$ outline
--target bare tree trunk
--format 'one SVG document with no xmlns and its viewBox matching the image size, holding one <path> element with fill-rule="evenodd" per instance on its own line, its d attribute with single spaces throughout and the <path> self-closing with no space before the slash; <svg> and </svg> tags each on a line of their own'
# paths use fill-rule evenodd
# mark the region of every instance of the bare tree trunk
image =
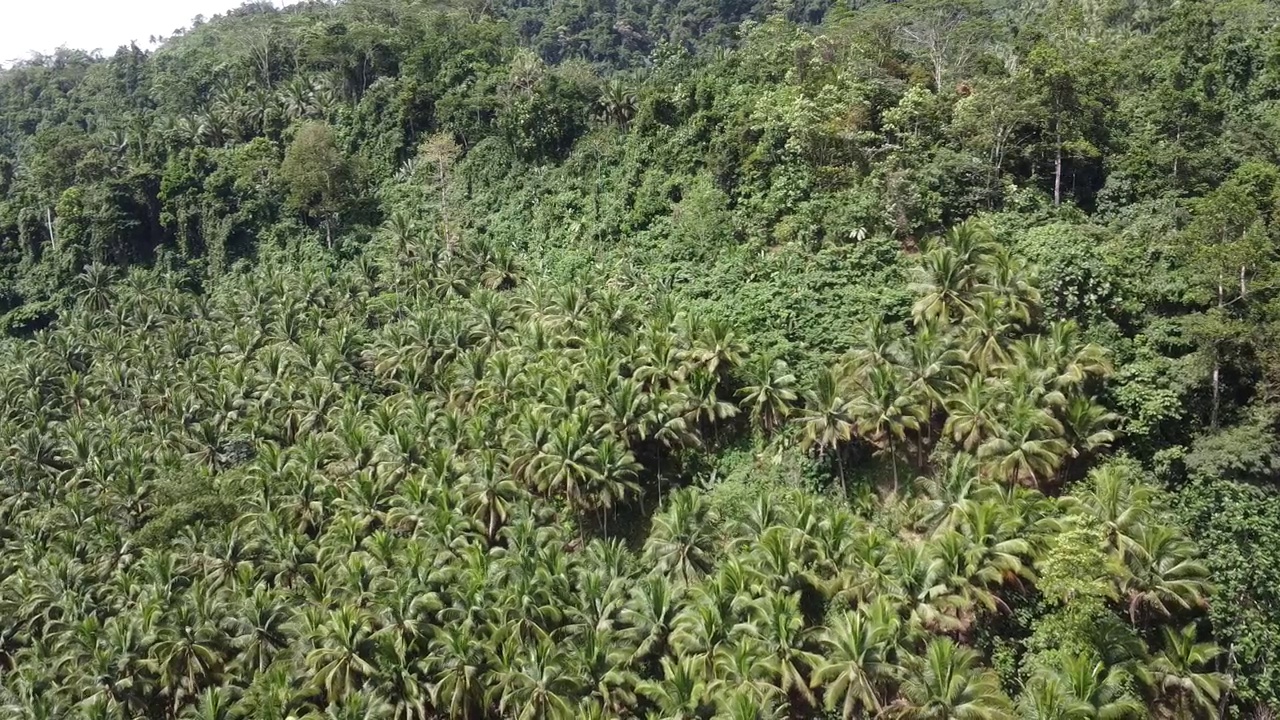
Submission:
<svg viewBox="0 0 1280 720">
<path fill-rule="evenodd" d="M 1234 675 L 1235 659 L 1235 651 L 1234 642 L 1229 645 L 1227 653 L 1225 655 L 1225 660 L 1223 672 L 1229 679 Z M 1222 692 L 1219 699 L 1219 717 L 1226 717 L 1227 708 L 1231 693 L 1230 691 L 1231 685 L 1228 685 L 1228 689 Z"/>
<path fill-rule="evenodd" d="M 1175 134 L 1175 146 L 1176 144 L 1172 169 L 1172 179 L 1176 182 L 1178 178 L 1179 166 L 1179 156 L 1177 148 L 1180 147 L 1181 130 L 1180 125 Z"/>
<path fill-rule="evenodd" d="M 1210 424 L 1211 429 L 1216 430 L 1218 427 L 1218 419 L 1220 403 L 1220 362 L 1215 351 L 1214 367 L 1212 373 L 1212 402 Z"/>
<path fill-rule="evenodd" d="M 1218 427 L 1218 421 L 1220 406 L 1220 398 L 1221 390 L 1220 383 L 1221 363 L 1220 354 L 1216 345 L 1213 349 L 1214 359 L 1212 374 L 1212 397 L 1210 427 L 1215 431 Z M 1224 290 L 1221 273 L 1220 272 L 1218 286 L 1218 306 L 1220 310 L 1224 307 Z"/>
<path fill-rule="evenodd" d="M 895 496 L 899 494 L 899 479 L 897 458 L 896 453 L 896 449 L 892 433 L 889 433 L 889 447 L 891 458 L 893 477 L 893 492 Z"/>
<path fill-rule="evenodd" d="M 56 237 L 52 217 L 51 208 L 46 208 L 46 224 L 52 247 L 55 251 L 57 248 Z"/>
<path fill-rule="evenodd" d="M 848 498 L 843 459 L 841 449 L 837 448 L 836 453 L 841 487 L 842 493 L 842 497 Z"/>
<path fill-rule="evenodd" d="M 657 464 L 657 471 L 658 503 L 657 510 L 661 511 L 663 499 L 662 486 L 661 450 L 659 448 Z"/>
<path fill-rule="evenodd" d="M 1055 148 L 1054 192 L 1054 207 L 1060 206 L 1061 202 L 1062 153 L 1062 146 L 1060 128 L 1056 131 Z"/>
</svg>

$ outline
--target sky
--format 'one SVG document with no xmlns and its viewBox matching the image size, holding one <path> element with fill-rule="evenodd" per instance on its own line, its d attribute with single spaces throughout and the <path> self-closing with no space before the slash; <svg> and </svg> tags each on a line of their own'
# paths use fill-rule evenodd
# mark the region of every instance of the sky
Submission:
<svg viewBox="0 0 1280 720">
<path fill-rule="evenodd" d="M 119 46 L 136 40 L 140 47 L 146 48 L 151 35 L 170 36 L 175 29 L 189 26 L 196 15 L 211 16 L 241 4 L 241 0 L 0 0 L 0 65 L 9 65 L 14 60 L 27 59 L 33 51 L 49 53 L 61 46 L 87 50 L 99 49 L 108 56 Z"/>
</svg>

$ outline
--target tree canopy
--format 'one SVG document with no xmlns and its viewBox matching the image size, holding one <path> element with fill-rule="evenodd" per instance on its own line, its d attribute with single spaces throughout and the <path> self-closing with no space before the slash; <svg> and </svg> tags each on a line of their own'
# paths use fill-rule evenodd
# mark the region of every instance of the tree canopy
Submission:
<svg viewBox="0 0 1280 720">
<path fill-rule="evenodd" d="M 0 718 L 120 719 L 487 718 L 1262 718 L 1280 708 L 1276 483 L 1280 475 L 1280 327 L 1277 7 L 1263 0 L 1093 3 L 936 0 L 849 3 L 493 3 L 348 0 L 242 6 L 141 49 L 130 45 L 106 56 L 65 49 L 0 72 Z"/>
</svg>

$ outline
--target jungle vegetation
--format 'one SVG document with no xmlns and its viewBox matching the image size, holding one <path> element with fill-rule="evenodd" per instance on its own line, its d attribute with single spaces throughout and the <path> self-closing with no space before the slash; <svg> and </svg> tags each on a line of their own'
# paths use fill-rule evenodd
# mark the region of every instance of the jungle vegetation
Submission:
<svg viewBox="0 0 1280 720">
<path fill-rule="evenodd" d="M 1051 720 L 1269 717 L 1280 705 L 1280 344 L 1280 123 L 1280 6 L 1260 0 L 917 0 L 806 4 L 352 0 L 240 7 L 142 48 L 32 56 L 0 73 L 0 718 L 130 720 L 522 718 Z"/>
</svg>

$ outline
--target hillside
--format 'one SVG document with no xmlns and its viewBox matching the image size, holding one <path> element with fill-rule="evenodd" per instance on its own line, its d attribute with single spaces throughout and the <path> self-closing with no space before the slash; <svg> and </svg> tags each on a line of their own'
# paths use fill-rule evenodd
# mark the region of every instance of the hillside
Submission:
<svg viewBox="0 0 1280 720">
<path fill-rule="evenodd" d="M 248 5 L 168 39 L 153 54 L 126 47 L 105 58 L 65 50 L 0 73 L 0 585 L 0 718 L 396 718 L 1262 718 L 1280 707 L 1280 446 L 1280 266 L 1280 58 L 1274 2 L 1224 1 L 744 3 L 451 3 L 351 0 L 334 4 Z"/>
</svg>

